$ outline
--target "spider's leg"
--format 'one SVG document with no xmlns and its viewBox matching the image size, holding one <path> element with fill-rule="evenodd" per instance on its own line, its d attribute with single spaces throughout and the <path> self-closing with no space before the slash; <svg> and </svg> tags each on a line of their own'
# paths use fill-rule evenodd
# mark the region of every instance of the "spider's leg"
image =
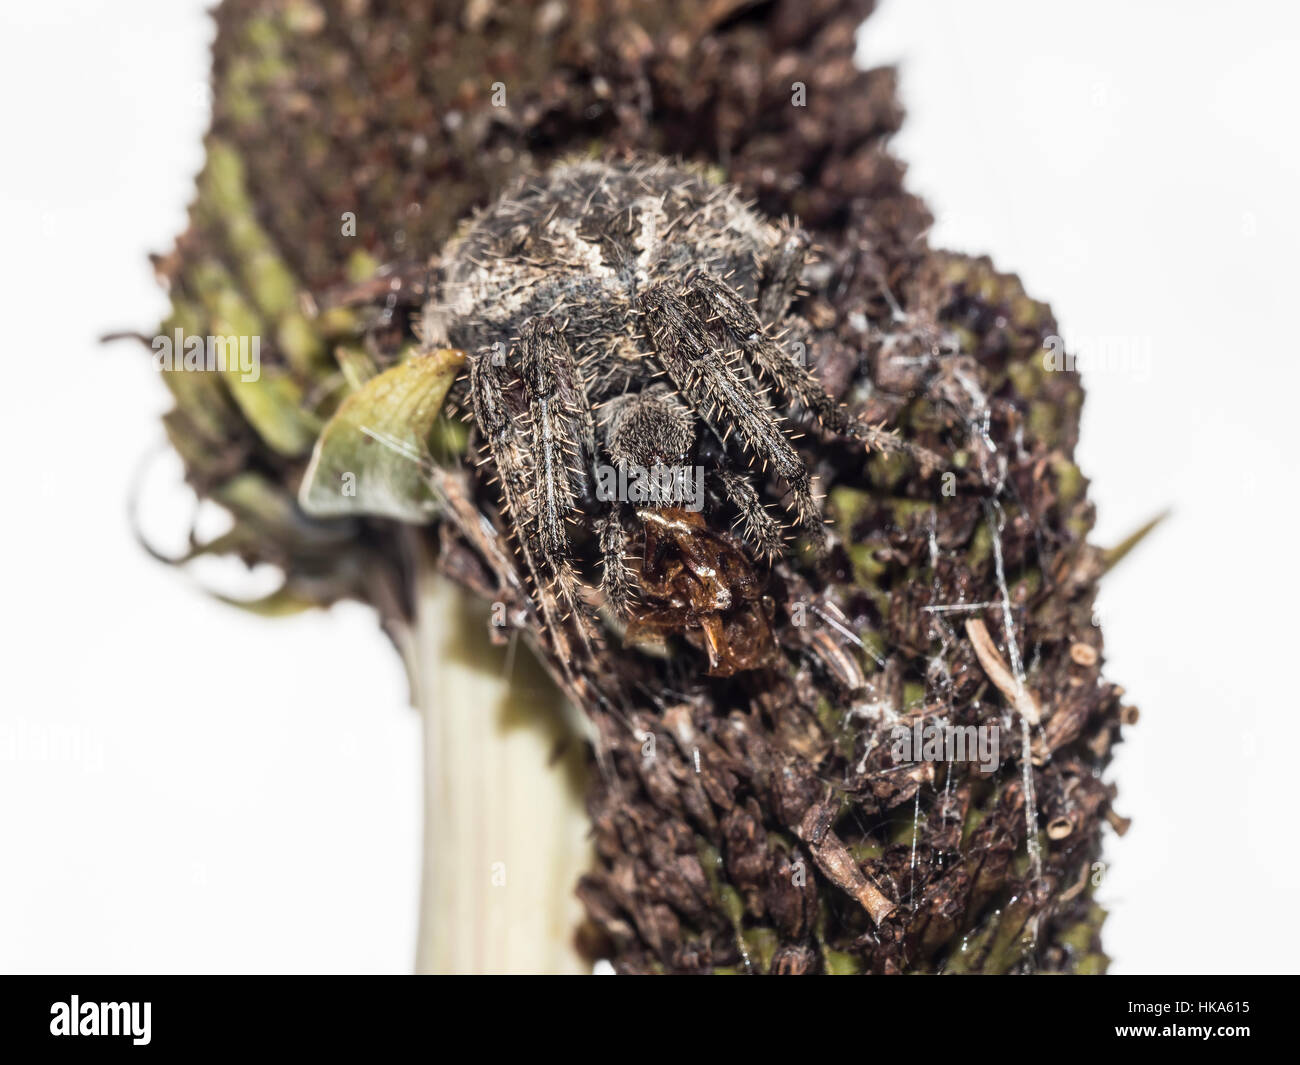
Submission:
<svg viewBox="0 0 1300 1065">
<path fill-rule="evenodd" d="M 530 552 L 520 539 L 513 550 L 505 535 L 474 503 L 469 479 L 465 470 L 452 470 L 432 464 L 428 470 L 431 488 L 445 506 L 449 524 L 465 542 L 473 546 L 495 576 L 500 593 L 507 597 L 520 596 L 527 603 L 531 618 L 540 620 L 542 624 L 524 629 L 525 639 L 539 641 L 548 654 L 538 654 L 559 687 L 577 705 L 583 705 L 583 694 L 593 685 L 590 675 L 574 668 L 575 663 L 566 634 L 555 615 L 552 602 L 545 596 L 532 596 L 527 587 L 528 576 L 537 585 L 537 575 Z M 516 567 L 520 556 L 528 569 L 527 577 Z"/>
<path fill-rule="evenodd" d="M 807 259 L 810 242 L 803 230 L 796 227 L 786 227 L 782 238 L 761 263 L 758 302 L 758 312 L 763 322 L 774 326 L 784 318 L 794 298 Z"/>
<path fill-rule="evenodd" d="M 715 320 L 740 347 L 748 362 L 787 396 L 800 402 L 827 431 L 862 440 L 866 445 L 888 452 L 908 450 L 895 434 L 866 424 L 829 396 L 801 359 L 786 351 L 766 333 L 763 323 L 775 324 L 781 321 L 790 307 L 806 259 L 809 242 L 802 230 L 791 228 L 762 264 L 757 315 L 743 298 L 708 275 L 699 274 L 688 283 L 688 296 L 707 320 Z"/>
<path fill-rule="evenodd" d="M 825 541 L 820 510 L 813 495 L 810 472 L 781 429 L 777 417 L 766 399 L 746 381 L 742 372 L 714 345 L 710 330 L 689 303 L 662 281 L 640 296 L 640 308 L 646 317 L 657 357 L 681 392 L 712 426 L 718 424 L 711 413 L 716 411 L 729 430 L 734 430 L 745 448 L 765 467 L 769 465 L 788 486 L 801 523 L 818 547 Z"/>
<path fill-rule="evenodd" d="M 594 431 L 586 392 L 569 343 L 552 319 L 544 316 L 530 320 L 521 331 L 521 372 L 527 398 L 533 437 L 533 483 L 540 544 L 549 557 L 568 557 L 568 540 L 564 524 L 588 484 L 590 473 L 588 466 L 594 452 Z"/>
<path fill-rule="evenodd" d="M 757 553 L 771 562 L 781 555 L 783 544 L 780 526 L 767 511 L 750 479 L 743 474 L 729 470 L 723 470 L 720 474 L 720 481 L 725 495 L 739 513 L 743 537 Z"/>
<path fill-rule="evenodd" d="M 521 546 L 532 549 L 536 541 L 535 518 L 529 495 L 530 468 L 531 462 L 528 448 L 526 411 L 516 395 L 509 390 L 509 375 L 503 363 L 491 348 L 471 355 L 469 371 L 469 396 L 477 426 L 497 471 L 504 507 L 519 533 Z"/>
<path fill-rule="evenodd" d="M 603 562 L 602 588 L 607 604 L 616 616 L 624 620 L 628 619 L 634 594 L 634 585 L 626 563 L 626 535 L 618 502 L 613 502 L 610 514 L 598 524 L 601 554 Z"/>
<path fill-rule="evenodd" d="M 532 434 L 533 510 L 540 553 L 554 576 L 564 599 L 587 627 L 590 623 L 578 592 L 578 579 L 571 566 L 565 522 L 575 510 L 591 475 L 588 467 L 594 447 L 594 430 L 585 388 L 568 341 L 551 318 L 542 316 L 532 319 L 521 331 L 521 373 L 527 397 Z"/>
<path fill-rule="evenodd" d="M 741 295 L 709 275 L 701 273 L 693 276 L 687 283 L 687 298 L 705 320 L 737 344 L 746 360 L 788 397 L 801 403 L 827 431 L 840 435 L 851 436 L 883 450 L 897 451 L 899 443 L 892 434 L 869 426 L 850 415 L 846 408 L 832 398 L 803 363 L 785 351 L 768 335 L 755 312 Z"/>
<path fill-rule="evenodd" d="M 706 273 L 694 274 L 687 282 L 686 298 L 703 320 L 737 344 L 746 360 L 786 395 L 800 402 L 829 430 L 836 433 L 848 433 L 851 420 L 843 407 L 832 399 L 802 363 L 781 350 L 778 345 L 767 333 L 752 307 L 738 292 Z"/>
<path fill-rule="evenodd" d="M 545 621 L 558 647 L 567 646 L 560 625 L 543 592 L 543 580 L 535 561 L 537 542 L 535 516 L 530 498 L 531 460 L 527 442 L 527 412 L 518 396 L 509 389 L 509 376 L 503 361 L 498 361 L 499 348 L 481 350 L 470 357 L 469 396 L 478 430 L 484 439 L 488 454 L 496 470 L 503 507 L 516 532 L 517 546 L 531 577 Z"/>
</svg>

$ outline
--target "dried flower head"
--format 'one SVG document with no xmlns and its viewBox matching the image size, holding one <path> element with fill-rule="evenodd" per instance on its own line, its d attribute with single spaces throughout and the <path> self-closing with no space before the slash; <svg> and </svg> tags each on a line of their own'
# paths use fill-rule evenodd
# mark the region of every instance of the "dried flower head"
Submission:
<svg viewBox="0 0 1300 1065">
<path fill-rule="evenodd" d="M 930 248 L 928 210 L 907 191 L 886 142 L 901 120 L 892 71 L 856 69 L 853 39 L 870 0 L 469 4 L 225 0 L 218 10 L 213 129 L 190 228 L 160 265 L 174 304 L 164 332 L 263 336 L 261 378 L 166 372 L 176 403 L 166 425 L 194 486 L 235 514 L 231 533 L 195 548 L 280 564 L 286 587 L 257 608 L 278 611 L 354 596 L 375 604 L 399 645 L 408 646 L 423 559 L 494 607 L 591 723 L 596 770 L 587 799 L 598 859 L 578 888 L 603 951 L 621 971 L 850 972 L 1100 970 L 1101 826 L 1122 824 L 1102 775 L 1129 711 L 1106 680 L 1092 601 L 1109 556 L 1086 543 L 1094 514 L 1073 455 L 1083 394 L 1078 375 L 1043 365 L 1043 344 L 1058 331 L 1049 309 L 988 263 Z M 704 466 L 699 508 L 601 492 L 600 466 Z M 933 758 L 956 730 L 973 730 L 979 759 Z M 472 445 L 446 415 L 452 406 L 472 416 Z"/>
</svg>

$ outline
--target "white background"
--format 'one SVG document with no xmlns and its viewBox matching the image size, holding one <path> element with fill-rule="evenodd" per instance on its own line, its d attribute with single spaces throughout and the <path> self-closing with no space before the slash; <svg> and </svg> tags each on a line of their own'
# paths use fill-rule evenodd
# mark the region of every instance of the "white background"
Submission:
<svg viewBox="0 0 1300 1065">
<path fill-rule="evenodd" d="M 406 971 L 412 963 L 418 872 L 419 740 L 397 659 L 366 609 L 354 606 L 290 620 L 260 621 L 211 602 L 194 581 L 146 559 L 132 539 L 124 509 L 136 469 L 158 440 L 167 398 L 142 349 L 95 343 L 110 328 L 152 329 L 165 307 L 144 256 L 171 248 L 200 165 L 210 28 L 202 0 L 41 2 L 0 8 L 0 205 L 6 221 L 0 269 L 4 338 L 0 547 L 5 564 L 0 657 L 0 971 Z M 1143 710 L 1111 769 L 1133 830 L 1108 844 L 1106 944 L 1117 972 L 1295 971 L 1295 818 L 1290 806 L 1300 707 L 1292 677 L 1295 603 L 1296 289 L 1300 13 L 1283 2 L 1203 3 L 887 0 L 862 37 L 869 62 L 900 61 L 908 121 L 893 145 L 935 212 L 934 244 L 990 255 L 1052 304 L 1072 349 L 1120 343 L 1151 358 L 1147 374 L 1112 365 L 1085 374 L 1088 393 L 1079 461 L 1093 481 L 1098 543 L 1111 543 L 1166 506 L 1174 516 L 1102 586 L 1108 672 Z M 149 475 L 145 524 L 173 546 L 189 515 L 174 463 L 162 458 Z"/>
</svg>

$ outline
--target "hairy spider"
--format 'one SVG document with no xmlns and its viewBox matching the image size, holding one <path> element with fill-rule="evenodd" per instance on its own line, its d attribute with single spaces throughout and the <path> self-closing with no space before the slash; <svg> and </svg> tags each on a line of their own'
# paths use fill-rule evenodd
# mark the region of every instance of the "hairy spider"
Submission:
<svg viewBox="0 0 1300 1065">
<path fill-rule="evenodd" d="M 517 184 L 477 217 L 442 251 L 436 290 L 424 309 L 421 333 L 426 345 L 456 347 L 469 353 L 468 403 L 522 555 L 541 593 L 548 588 L 589 626 L 575 550 L 594 541 L 604 564 L 601 588 L 608 609 L 626 618 L 638 585 L 627 565 L 629 513 L 682 531 L 702 523 L 680 520 L 681 499 L 627 508 L 628 500 L 597 498 L 601 474 L 612 468 L 702 468 L 710 505 L 730 512 L 754 555 L 771 562 L 783 549 L 783 528 L 762 503 L 771 482 L 785 493 L 797 524 L 816 547 L 824 541 L 823 521 L 809 470 L 785 433 L 783 411 L 802 406 L 829 432 L 883 445 L 893 438 L 850 417 L 817 382 L 787 339 L 809 328 L 787 314 L 808 255 L 809 241 L 799 228 L 762 219 L 728 185 L 714 183 L 696 169 L 660 161 L 565 162 Z M 730 594 L 715 576 L 716 598 Z"/>
</svg>

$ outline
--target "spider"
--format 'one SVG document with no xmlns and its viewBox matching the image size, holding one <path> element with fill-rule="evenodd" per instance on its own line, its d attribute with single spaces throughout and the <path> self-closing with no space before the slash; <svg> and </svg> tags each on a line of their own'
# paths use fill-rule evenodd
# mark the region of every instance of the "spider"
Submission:
<svg viewBox="0 0 1300 1065">
<path fill-rule="evenodd" d="M 770 222 L 753 211 L 730 185 L 713 182 L 700 170 L 660 160 L 567 161 L 519 182 L 476 217 L 443 249 L 435 291 L 423 309 L 420 331 L 425 344 L 468 352 L 467 406 L 499 485 L 501 501 L 538 589 L 548 588 L 590 627 L 577 551 L 591 544 L 602 559 L 601 596 L 613 615 L 627 620 L 638 588 L 627 562 L 629 512 L 668 531 L 661 543 L 701 523 L 684 520 L 680 499 L 628 508 L 627 500 L 598 498 L 600 473 L 611 468 L 650 470 L 698 463 L 711 505 L 732 510 L 741 537 L 756 556 L 770 563 L 783 553 L 785 529 L 762 500 L 769 481 L 784 489 L 795 524 L 816 548 L 825 544 L 823 519 L 809 470 L 784 427 L 785 411 L 801 406 L 828 432 L 886 447 L 894 438 L 857 420 L 831 398 L 797 356 L 789 337 L 808 331 L 806 322 L 787 316 L 809 254 L 809 238 L 794 225 Z M 721 611 L 728 606 L 729 588 L 702 561 L 696 568 Z"/>
</svg>

